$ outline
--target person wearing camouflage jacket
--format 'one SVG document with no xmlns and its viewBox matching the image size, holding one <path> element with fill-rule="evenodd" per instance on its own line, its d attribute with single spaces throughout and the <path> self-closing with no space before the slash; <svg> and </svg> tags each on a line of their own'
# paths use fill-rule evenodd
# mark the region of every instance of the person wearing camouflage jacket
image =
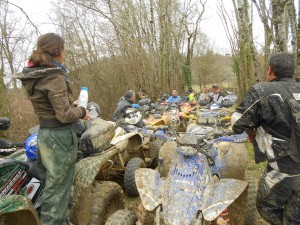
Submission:
<svg viewBox="0 0 300 225">
<path fill-rule="evenodd" d="M 268 82 L 258 83 L 251 87 L 240 106 L 236 110 L 232 117 L 233 132 L 240 133 L 247 131 L 250 141 L 253 141 L 255 158 L 256 164 L 267 160 L 268 164 L 259 182 L 257 197 L 257 208 L 260 215 L 268 222 L 273 225 L 300 224 L 300 161 L 292 157 L 289 152 L 289 141 L 291 134 L 292 127 L 291 120 L 291 111 L 286 99 L 287 93 L 299 103 L 300 101 L 300 84 L 293 79 L 295 68 L 295 61 L 291 54 L 280 52 L 271 56 L 269 60 L 268 75 Z"/>
<path fill-rule="evenodd" d="M 82 107 L 75 108 L 73 105 L 72 93 L 69 80 L 66 74 L 65 68 L 61 65 L 64 57 L 64 41 L 59 35 L 52 33 L 48 33 L 40 36 L 37 42 L 37 50 L 33 51 L 28 62 L 28 66 L 23 69 L 22 73 L 18 73 L 13 76 L 17 79 L 20 79 L 29 99 L 31 100 L 34 110 L 38 117 L 40 128 L 38 135 L 38 142 L 37 161 L 38 171 L 43 187 L 40 218 L 42 225 L 68 225 L 69 223 L 66 217 L 68 206 L 71 188 L 73 181 L 77 156 L 78 142 L 73 124 L 80 118 L 87 118 L 90 116 L 86 113 L 86 109 Z"/>
</svg>

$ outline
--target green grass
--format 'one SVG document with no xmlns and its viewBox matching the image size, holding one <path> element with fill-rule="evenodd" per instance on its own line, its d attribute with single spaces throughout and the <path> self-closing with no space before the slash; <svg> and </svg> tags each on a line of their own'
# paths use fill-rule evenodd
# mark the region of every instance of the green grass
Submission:
<svg viewBox="0 0 300 225">
<path fill-rule="evenodd" d="M 248 158 L 247 167 L 247 171 L 251 173 L 252 175 L 256 180 L 258 184 L 258 182 L 267 164 L 267 162 L 256 164 L 254 158 L 254 151 L 252 143 L 248 142 L 245 144 L 246 146 Z M 258 225 L 270 225 L 260 217 L 258 217 Z"/>
<path fill-rule="evenodd" d="M 249 142 L 245 143 L 248 155 L 247 170 L 250 171 L 253 176 L 258 180 L 263 172 L 267 164 L 267 162 L 263 162 L 263 163 L 256 164 L 254 158 L 254 152 L 253 145 Z"/>
</svg>

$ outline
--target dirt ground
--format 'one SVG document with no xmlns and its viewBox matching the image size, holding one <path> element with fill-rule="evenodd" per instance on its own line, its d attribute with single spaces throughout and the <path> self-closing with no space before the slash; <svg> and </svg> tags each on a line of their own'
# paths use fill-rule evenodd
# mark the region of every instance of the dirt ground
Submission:
<svg viewBox="0 0 300 225">
<path fill-rule="evenodd" d="M 246 147 L 248 152 L 248 160 L 247 169 L 252 175 L 252 176 L 256 179 L 257 183 L 265 167 L 265 164 L 255 164 L 254 159 L 253 149 L 251 144 L 250 143 L 246 143 Z M 140 203 L 140 198 L 138 197 L 126 197 L 125 204 L 126 202 L 126 207 L 131 209 L 136 210 L 138 206 Z M 259 216 L 258 217 L 258 225 L 270 225 L 269 223 L 265 221 Z"/>
</svg>

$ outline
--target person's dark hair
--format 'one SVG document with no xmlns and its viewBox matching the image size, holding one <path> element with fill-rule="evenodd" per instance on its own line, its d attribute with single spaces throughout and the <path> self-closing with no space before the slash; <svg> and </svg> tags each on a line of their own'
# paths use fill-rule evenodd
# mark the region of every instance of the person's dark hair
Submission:
<svg viewBox="0 0 300 225">
<path fill-rule="evenodd" d="M 29 61 L 35 66 L 45 66 L 54 67 L 53 62 L 54 58 L 58 56 L 63 52 L 64 48 L 64 41 L 62 37 L 57 34 L 53 33 L 47 33 L 42 35 L 38 38 L 37 45 L 37 49 L 33 51 L 30 57 L 29 56 Z"/>
<path fill-rule="evenodd" d="M 274 54 L 270 57 L 268 64 L 271 68 L 275 75 L 275 76 L 280 77 L 288 77 L 292 78 L 294 76 L 295 68 L 295 61 L 293 55 L 288 53 L 283 52 L 279 52 Z"/>
<path fill-rule="evenodd" d="M 216 84 L 214 84 L 213 83 L 212 88 L 217 89 L 220 87 Z"/>
<path fill-rule="evenodd" d="M 131 97 L 135 95 L 135 92 L 133 90 L 129 90 L 125 92 L 124 96 L 126 99 L 130 99 Z"/>
</svg>

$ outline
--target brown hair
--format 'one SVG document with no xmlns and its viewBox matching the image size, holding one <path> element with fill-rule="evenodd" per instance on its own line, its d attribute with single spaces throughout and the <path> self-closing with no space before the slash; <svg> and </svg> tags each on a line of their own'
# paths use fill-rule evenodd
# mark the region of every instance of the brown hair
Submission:
<svg viewBox="0 0 300 225">
<path fill-rule="evenodd" d="M 33 51 L 30 57 L 29 56 L 29 61 L 35 66 L 46 66 L 53 67 L 53 61 L 55 57 L 60 56 L 64 49 L 64 41 L 62 37 L 57 34 L 53 33 L 47 33 L 42 35 L 38 38 L 37 45 L 37 49 Z"/>
</svg>

